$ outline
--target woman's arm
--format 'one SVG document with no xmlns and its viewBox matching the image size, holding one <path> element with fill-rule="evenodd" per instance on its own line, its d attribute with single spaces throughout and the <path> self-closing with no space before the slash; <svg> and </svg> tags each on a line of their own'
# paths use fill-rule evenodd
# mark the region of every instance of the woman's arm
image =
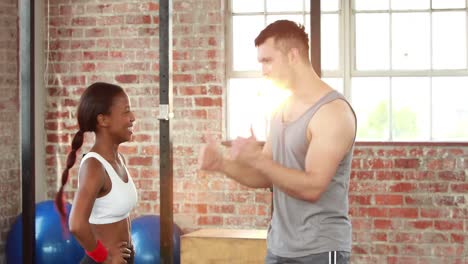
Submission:
<svg viewBox="0 0 468 264">
<path fill-rule="evenodd" d="M 75 195 L 69 221 L 69 227 L 71 232 L 86 251 L 90 251 L 97 247 L 97 241 L 92 231 L 89 219 L 94 203 L 100 191 L 104 187 L 106 171 L 98 160 L 91 158 L 85 161 L 80 168 L 79 173 L 79 187 Z"/>
</svg>

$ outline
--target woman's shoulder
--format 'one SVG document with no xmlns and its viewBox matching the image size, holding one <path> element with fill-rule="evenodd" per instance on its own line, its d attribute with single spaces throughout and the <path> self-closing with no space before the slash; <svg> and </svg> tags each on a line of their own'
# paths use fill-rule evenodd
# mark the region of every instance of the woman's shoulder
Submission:
<svg viewBox="0 0 468 264">
<path fill-rule="evenodd" d="M 99 172 L 100 171 L 105 172 L 105 168 L 106 164 L 105 165 L 105 160 L 99 153 L 95 152 L 86 152 L 82 157 L 80 165 L 80 171 L 84 170 L 85 171 L 95 171 Z"/>
</svg>

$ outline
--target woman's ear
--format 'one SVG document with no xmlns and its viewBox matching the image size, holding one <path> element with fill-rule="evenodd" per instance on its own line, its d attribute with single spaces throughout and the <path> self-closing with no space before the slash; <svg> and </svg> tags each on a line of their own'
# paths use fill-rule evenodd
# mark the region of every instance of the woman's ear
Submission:
<svg viewBox="0 0 468 264">
<path fill-rule="evenodd" d="M 108 116 L 103 114 L 99 114 L 97 117 L 97 125 L 101 127 L 108 127 L 109 125 L 109 120 Z"/>
</svg>

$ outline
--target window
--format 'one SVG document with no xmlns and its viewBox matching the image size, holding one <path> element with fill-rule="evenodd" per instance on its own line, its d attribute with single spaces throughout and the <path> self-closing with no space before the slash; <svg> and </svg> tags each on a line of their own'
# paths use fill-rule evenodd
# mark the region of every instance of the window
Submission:
<svg viewBox="0 0 468 264">
<path fill-rule="evenodd" d="M 358 141 L 468 141 L 468 92 L 467 11 L 466 0 L 420 0 L 416 1 L 398 0 L 321 0 L 321 52 L 322 78 L 335 89 L 343 93 L 352 103 L 358 118 Z M 259 139 L 266 139 L 270 113 L 286 95 L 282 91 L 277 91 L 261 78 L 260 65 L 256 60 L 255 38 L 266 25 L 278 19 L 288 19 L 301 23 L 310 33 L 310 0 L 304 0 L 230 0 L 230 30 L 228 36 L 228 50 L 227 139 L 248 135 L 249 127 L 253 127 Z"/>
</svg>

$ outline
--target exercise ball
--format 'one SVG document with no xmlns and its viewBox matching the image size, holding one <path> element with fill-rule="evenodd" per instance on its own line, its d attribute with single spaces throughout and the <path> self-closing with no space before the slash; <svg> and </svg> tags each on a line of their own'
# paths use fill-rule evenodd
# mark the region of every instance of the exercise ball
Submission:
<svg viewBox="0 0 468 264">
<path fill-rule="evenodd" d="M 132 240 L 135 250 L 135 264 L 160 264 L 160 217 L 156 215 L 146 215 L 134 219 L 131 224 L 131 232 Z M 181 230 L 175 223 L 173 226 L 173 248 L 174 264 L 180 264 L 180 242 Z"/>
<path fill-rule="evenodd" d="M 84 255 L 84 251 L 79 244 L 71 234 L 64 234 L 58 213 L 55 208 L 53 201 L 48 200 L 36 204 L 35 209 L 35 243 L 35 263 L 40 264 L 63 263 L 78 263 Z M 17 264 L 23 262 L 22 241 L 22 213 L 16 219 L 7 236 L 6 249 L 6 258 L 8 264 Z M 68 202 L 66 206 L 68 216 L 71 206 Z"/>
</svg>

